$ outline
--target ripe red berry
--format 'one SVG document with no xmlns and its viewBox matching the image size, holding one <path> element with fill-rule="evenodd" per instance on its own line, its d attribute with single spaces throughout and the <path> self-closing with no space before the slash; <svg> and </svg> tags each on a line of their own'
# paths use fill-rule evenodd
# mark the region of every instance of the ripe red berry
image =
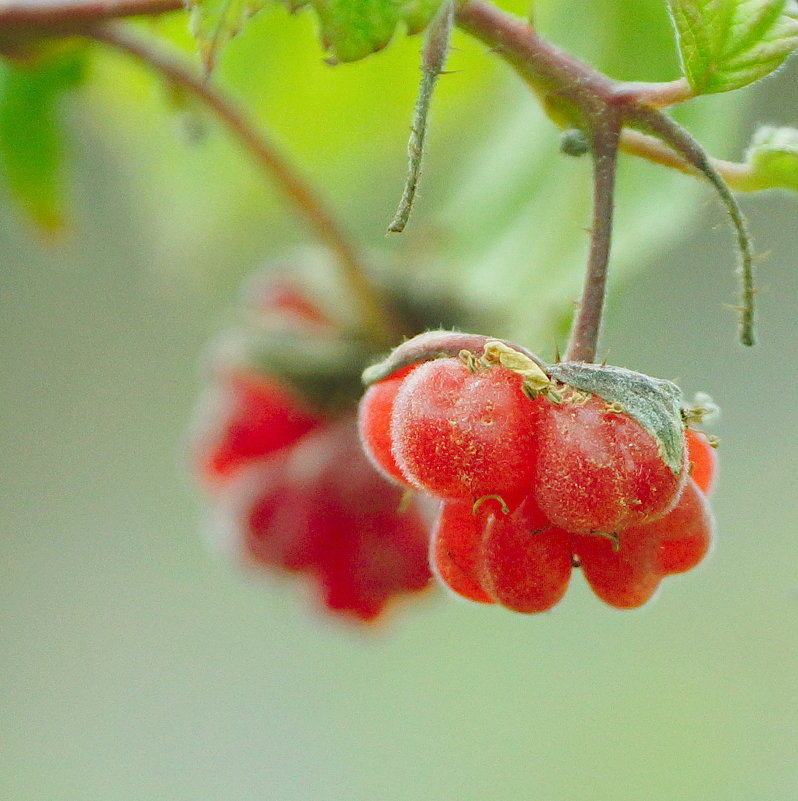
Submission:
<svg viewBox="0 0 798 801">
<path fill-rule="evenodd" d="M 581 563 L 583 574 L 594 592 L 601 600 L 614 607 L 626 609 L 642 606 L 652 597 L 659 585 L 662 575 L 656 568 L 655 551 L 651 543 L 643 536 L 627 536 L 626 530 L 615 540 L 603 535 L 573 535 L 572 549 Z"/>
<path fill-rule="evenodd" d="M 404 380 L 396 396 L 391 426 L 394 457 L 400 470 L 412 484 L 434 495 L 446 498 L 469 498 L 473 500 L 486 495 L 499 495 L 508 503 L 517 503 L 528 490 L 534 473 L 537 450 L 536 421 L 542 399 L 530 400 L 522 392 L 522 377 L 500 365 L 471 371 L 459 358 L 442 358 L 421 364 Z"/>
<path fill-rule="evenodd" d="M 431 577 L 428 561 L 428 527 L 415 504 L 402 504 L 404 490 L 386 481 L 374 468 L 362 452 L 354 420 L 344 419 L 331 428 L 324 441 L 312 447 L 312 455 L 319 462 L 305 483 L 304 498 L 306 506 L 308 530 L 316 542 L 316 572 L 328 608 L 349 613 L 363 620 L 369 620 L 377 616 L 392 596 L 425 589 Z M 296 469 L 304 471 L 308 449 L 303 445 L 304 452 L 296 455 Z"/>
<path fill-rule="evenodd" d="M 269 271 L 255 276 L 247 285 L 245 295 L 247 305 L 256 312 L 279 315 L 282 322 L 288 324 L 292 322 L 315 325 L 332 326 L 331 321 L 309 297 L 303 287 L 289 274 Z"/>
<path fill-rule="evenodd" d="M 362 453 L 353 419 L 346 418 L 305 435 L 294 447 L 243 468 L 225 487 L 218 499 L 220 524 L 229 529 L 245 560 L 257 565 L 306 574 L 317 587 L 327 608 L 365 621 L 377 617 L 393 597 L 425 589 L 431 577 L 428 561 L 428 526 L 416 503 L 402 504 L 403 489 L 384 481 Z"/>
<path fill-rule="evenodd" d="M 375 467 L 388 479 L 404 486 L 411 486 L 397 465 L 392 452 L 391 419 L 397 393 L 404 379 L 412 370 L 415 364 L 398 370 L 386 378 L 370 386 L 360 401 L 358 413 L 358 428 L 361 442 L 365 452 Z"/>
<path fill-rule="evenodd" d="M 702 432 L 687 428 L 685 432 L 687 446 L 689 475 L 695 482 L 700 490 L 706 495 L 710 494 L 713 488 L 717 469 L 717 454 L 715 448 L 711 445 L 708 436 Z"/>
<path fill-rule="evenodd" d="M 309 508 L 306 493 L 306 486 L 287 473 L 288 458 L 283 453 L 271 458 L 249 470 L 242 478 L 246 486 L 235 489 L 231 486 L 227 491 L 240 494 L 239 506 L 243 503 L 244 518 L 241 527 L 246 558 L 258 564 L 293 572 L 314 569 L 319 553 L 319 543 L 308 523 Z"/>
<path fill-rule="evenodd" d="M 571 538 L 567 532 L 550 524 L 529 495 L 512 514 L 491 516 L 486 524 L 479 562 L 479 569 L 483 588 L 494 601 L 514 611 L 524 613 L 537 613 L 550 609 L 563 597 L 568 585 L 572 569 Z"/>
<path fill-rule="evenodd" d="M 446 500 L 441 503 L 438 517 L 431 536 L 430 562 L 437 577 L 456 594 L 476 602 L 490 604 L 495 603 L 482 587 L 478 578 L 480 554 L 485 525 L 489 515 L 488 502 L 482 504 L 475 515 L 472 500 Z"/>
<path fill-rule="evenodd" d="M 309 431 L 322 423 L 322 417 L 313 411 L 290 389 L 275 379 L 241 371 L 221 375 L 219 384 L 206 399 L 199 431 L 196 437 L 195 451 L 201 477 L 211 485 L 227 479 L 244 464 L 272 453 L 294 443 Z"/>
<path fill-rule="evenodd" d="M 566 396 L 562 403 L 546 403 L 538 425 L 540 451 L 534 485 L 534 495 L 542 511 L 553 524 L 573 533 L 601 532 L 610 534 L 663 516 L 676 502 L 686 479 L 686 472 L 682 467 L 676 474 L 663 460 L 655 438 L 633 418 L 611 407 L 599 396 Z"/>
<path fill-rule="evenodd" d="M 665 574 L 670 574 L 686 572 L 699 564 L 709 551 L 713 527 L 712 515 L 705 497 L 695 481 L 690 479 L 675 508 L 661 519 L 640 528 L 642 536 L 649 538 L 656 542 L 656 569 Z M 635 529 L 630 529 L 633 533 L 628 536 L 634 536 Z"/>
<path fill-rule="evenodd" d="M 712 519 L 706 501 L 693 480 L 689 480 L 675 508 L 665 516 L 654 522 L 626 529 L 619 534 L 617 541 L 598 535 L 574 535 L 572 548 L 580 560 L 585 577 L 596 594 L 608 604 L 621 608 L 632 608 L 644 604 L 655 592 L 662 577 L 669 574 L 685 572 L 696 566 L 708 552 L 711 539 Z"/>
</svg>

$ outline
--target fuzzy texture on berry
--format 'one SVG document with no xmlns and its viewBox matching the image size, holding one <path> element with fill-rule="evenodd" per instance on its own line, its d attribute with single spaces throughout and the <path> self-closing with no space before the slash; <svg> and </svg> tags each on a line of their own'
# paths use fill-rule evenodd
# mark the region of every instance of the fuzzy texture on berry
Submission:
<svg viewBox="0 0 798 801">
<path fill-rule="evenodd" d="M 567 588 L 572 570 L 571 539 L 568 533 L 551 525 L 528 495 L 524 502 L 512 513 L 506 513 L 493 499 L 487 499 L 476 508 L 470 501 L 458 500 L 443 501 L 432 539 L 432 563 L 438 578 L 455 593 L 470 600 L 482 603 L 494 603 L 517 612 L 529 614 L 547 611 L 562 598 Z"/>
<path fill-rule="evenodd" d="M 705 433 L 688 428 L 685 433 L 688 455 L 688 468 L 690 476 L 705 495 L 709 495 L 713 491 L 717 470 L 717 452 Z"/>
<path fill-rule="evenodd" d="M 573 549 L 580 562 L 586 579 L 597 596 L 610 605 L 620 608 L 635 608 L 643 605 L 652 597 L 664 576 L 689 570 L 696 566 L 708 552 L 711 541 L 713 522 L 707 503 L 694 481 L 689 480 L 675 508 L 662 518 L 651 523 L 629 528 L 621 532 L 616 539 L 597 535 L 578 535 L 573 538 Z"/>
<path fill-rule="evenodd" d="M 584 397 L 577 395 L 575 400 L 568 396 L 561 403 L 545 403 L 538 426 L 540 449 L 534 485 L 534 495 L 542 511 L 553 524 L 573 533 L 603 532 L 609 534 L 662 517 L 677 501 L 687 477 L 684 464 L 676 474 L 663 460 L 656 441 L 636 420 L 610 406 L 601 398 L 595 395 Z"/>
<path fill-rule="evenodd" d="M 471 371 L 459 358 L 442 358 L 419 365 L 402 383 L 396 396 L 390 431 L 393 455 L 401 472 L 411 484 L 433 495 L 445 498 L 477 499 L 489 495 L 500 495 L 508 504 L 517 503 L 527 492 L 534 474 L 537 451 L 536 417 L 543 399 L 530 400 L 523 392 L 521 376 L 499 366 Z"/>
<path fill-rule="evenodd" d="M 690 478 L 675 508 L 664 517 L 644 527 L 627 530 L 632 532 L 631 536 L 643 529 L 642 536 L 649 537 L 656 542 L 656 569 L 664 574 L 684 573 L 697 566 L 709 552 L 714 528 L 714 520 L 707 500 L 695 481 Z"/>
<path fill-rule="evenodd" d="M 486 503 L 476 514 L 471 500 L 448 500 L 441 503 L 439 512 L 431 537 L 430 559 L 433 570 L 440 581 L 457 595 L 479 603 L 491 604 L 495 601 L 483 588 L 480 581 L 481 569 L 481 547 L 486 519 L 489 514 Z"/>
<path fill-rule="evenodd" d="M 358 430 L 363 449 L 375 468 L 391 481 L 406 487 L 411 486 L 397 464 L 392 451 L 391 422 L 396 396 L 405 378 L 412 370 L 415 364 L 398 370 L 386 378 L 370 386 L 363 395 L 358 408 Z"/>
<path fill-rule="evenodd" d="M 550 524 L 529 495 L 514 513 L 493 515 L 486 524 L 479 561 L 483 588 L 494 601 L 514 611 L 524 613 L 538 613 L 548 610 L 561 600 L 566 591 L 572 570 L 571 537 L 567 532 Z"/>
</svg>

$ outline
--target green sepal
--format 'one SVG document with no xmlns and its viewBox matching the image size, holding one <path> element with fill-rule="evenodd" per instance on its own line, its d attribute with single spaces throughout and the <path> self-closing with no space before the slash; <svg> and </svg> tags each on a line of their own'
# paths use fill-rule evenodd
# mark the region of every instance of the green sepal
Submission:
<svg viewBox="0 0 798 801">
<path fill-rule="evenodd" d="M 684 425 L 681 414 L 682 393 L 674 383 L 615 366 L 606 366 L 576 362 L 562 362 L 546 366 L 546 370 L 552 378 L 582 392 L 596 395 L 634 419 L 650 433 L 657 442 L 662 459 L 676 475 L 682 471 L 684 463 Z"/>
</svg>

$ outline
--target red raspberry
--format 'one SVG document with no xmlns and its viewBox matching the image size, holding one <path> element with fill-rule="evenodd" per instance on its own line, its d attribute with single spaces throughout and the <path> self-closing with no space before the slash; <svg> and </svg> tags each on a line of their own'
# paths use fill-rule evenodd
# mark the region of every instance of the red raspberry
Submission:
<svg viewBox="0 0 798 801">
<path fill-rule="evenodd" d="M 439 578 L 456 593 L 471 600 L 483 603 L 497 603 L 520 613 L 537 613 L 551 608 L 562 598 L 568 585 L 572 568 L 571 539 L 568 533 L 550 525 L 529 496 L 512 514 L 503 514 L 496 500 L 486 499 L 475 513 L 471 501 L 457 500 L 444 501 L 432 539 L 432 564 Z"/>
<path fill-rule="evenodd" d="M 317 574 L 325 594 L 325 603 L 331 609 L 349 612 L 366 621 L 377 616 L 390 598 L 398 594 L 420 590 L 427 586 L 431 577 L 428 562 L 428 534 L 427 527 L 416 506 L 411 504 L 401 512 L 403 490 L 386 482 L 363 455 L 353 420 L 343 420 L 324 435 L 326 443 L 313 443 L 313 455 L 319 457 L 318 465 L 305 484 L 304 496 L 307 507 L 308 530 L 317 542 Z M 298 459 L 301 463 L 309 451 L 306 446 Z"/>
<path fill-rule="evenodd" d="M 508 608 L 520 613 L 537 613 L 550 609 L 562 598 L 567 588 L 572 570 L 571 537 L 567 532 L 550 524 L 529 495 L 513 514 L 491 516 L 486 525 L 480 556 L 480 570 L 483 588 L 492 599 Z"/>
<path fill-rule="evenodd" d="M 711 537 L 712 521 L 706 502 L 694 482 L 690 479 L 675 509 L 662 518 L 649 524 L 629 528 L 621 532 L 617 540 L 597 535 L 576 535 L 573 539 L 573 549 L 580 561 L 585 577 L 596 594 L 608 604 L 621 608 L 633 608 L 643 605 L 655 592 L 663 576 L 686 571 L 697 565 L 708 551 Z"/>
<path fill-rule="evenodd" d="M 374 466 L 388 479 L 404 486 L 411 486 L 400 470 L 392 453 L 391 420 L 397 393 L 404 379 L 416 365 L 412 365 L 398 370 L 386 378 L 370 386 L 366 391 L 360 402 L 358 414 L 358 428 L 361 442 L 364 450 Z"/>
<path fill-rule="evenodd" d="M 581 564 L 583 574 L 594 592 L 601 600 L 614 607 L 626 609 L 642 606 L 652 597 L 659 585 L 662 575 L 655 568 L 655 554 L 650 542 L 643 537 L 627 537 L 623 531 L 617 541 L 601 535 L 574 535 L 573 550 Z"/>
<path fill-rule="evenodd" d="M 695 481 L 691 479 L 687 484 L 676 507 L 664 517 L 642 528 L 642 536 L 655 539 L 657 544 L 656 569 L 665 574 L 670 574 L 686 572 L 699 564 L 709 551 L 713 527 L 713 518 L 705 497 Z M 635 536 L 635 529 L 630 529 L 628 536 Z"/>
<path fill-rule="evenodd" d="M 688 428 L 685 432 L 687 447 L 689 472 L 690 476 L 696 483 L 701 491 L 706 495 L 710 494 L 713 488 L 717 469 L 717 451 L 710 443 L 709 439 L 705 433 Z"/>
<path fill-rule="evenodd" d="M 586 397 L 576 394 L 565 398 L 561 404 L 546 403 L 538 425 L 540 452 L 534 486 L 534 495 L 542 511 L 553 524 L 573 533 L 603 532 L 609 534 L 661 517 L 675 504 L 684 485 L 687 473 L 683 468 L 675 474 L 662 459 L 656 440 L 633 418 L 608 406 L 603 399 L 595 395 Z"/>
<path fill-rule="evenodd" d="M 534 473 L 537 450 L 537 414 L 543 399 L 530 400 L 522 391 L 522 377 L 500 365 L 471 371 L 459 358 L 442 358 L 419 365 L 402 383 L 395 400 L 390 433 L 393 443 L 393 454 L 400 470 L 412 484 L 434 495 L 446 498 L 468 498 L 473 500 L 488 495 L 500 495 L 508 504 L 517 503 L 528 490 Z"/>
<path fill-rule="evenodd" d="M 211 486 L 227 479 L 245 463 L 271 454 L 296 442 L 305 434 L 322 423 L 322 416 L 313 411 L 291 390 L 275 379 L 241 371 L 222 374 L 219 384 L 205 402 L 205 408 L 201 410 L 202 422 L 196 440 L 195 451 L 201 478 Z"/>
<path fill-rule="evenodd" d="M 241 532 L 248 558 L 256 563 L 293 572 L 314 569 L 318 556 L 318 542 L 308 524 L 308 507 L 304 485 L 293 480 L 286 472 L 289 460 L 286 455 L 280 454 L 255 467 L 246 477 L 248 488 L 243 494 L 245 518 L 242 522 Z"/>
<path fill-rule="evenodd" d="M 427 526 L 416 504 L 402 505 L 403 490 L 383 480 L 361 452 L 353 419 L 347 418 L 306 435 L 295 447 L 248 468 L 225 487 L 224 512 L 249 560 L 270 567 L 306 573 L 320 587 L 326 607 L 366 621 L 377 617 L 392 597 L 424 589 L 430 581 Z"/>
<path fill-rule="evenodd" d="M 481 547 L 486 521 L 489 517 L 488 502 L 483 503 L 475 515 L 473 502 L 469 500 L 448 500 L 441 503 L 439 514 L 431 538 L 431 564 L 438 578 L 455 593 L 470 600 L 491 605 L 495 601 L 482 588 L 479 578 Z"/>
</svg>

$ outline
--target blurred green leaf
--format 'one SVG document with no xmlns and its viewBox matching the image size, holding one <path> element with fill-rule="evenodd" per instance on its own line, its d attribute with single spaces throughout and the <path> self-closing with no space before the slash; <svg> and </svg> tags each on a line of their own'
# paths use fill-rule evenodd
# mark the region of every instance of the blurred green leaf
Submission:
<svg viewBox="0 0 798 801">
<path fill-rule="evenodd" d="M 787 127 L 777 127 L 763 126 L 757 130 L 746 153 L 746 161 L 750 171 L 751 189 L 783 188 L 798 191 L 798 129 Z"/>
<path fill-rule="evenodd" d="M 268 0 L 189 0 L 189 7 L 191 8 L 190 29 L 196 40 L 199 53 L 206 71 L 210 73 L 214 67 L 221 51 L 231 38 L 237 35 L 248 18 L 263 8 Z"/>
<path fill-rule="evenodd" d="M 401 23 L 410 35 L 422 31 L 440 6 L 443 0 L 281 0 L 292 12 L 307 6 L 314 9 L 319 19 L 321 40 L 332 61 L 348 62 L 357 61 L 386 46 Z M 266 5 L 267 0 L 189 0 L 192 9 L 191 30 L 197 40 L 200 54 L 207 71 L 214 67 L 220 51 L 229 40 L 238 34 L 245 21 Z"/>
<path fill-rule="evenodd" d="M 798 4 L 792 0 L 669 0 L 670 10 L 676 29 L 684 72 L 693 90 L 701 94 L 731 91 L 752 83 L 777 70 L 798 44 Z"/>
<path fill-rule="evenodd" d="M 78 85 L 84 75 L 84 48 L 60 47 L 38 54 L 28 62 L 0 61 L 0 175 L 11 195 L 19 201 L 36 223 L 48 230 L 58 230 L 63 224 L 62 165 L 62 147 L 58 105 L 63 94 Z"/>
<path fill-rule="evenodd" d="M 409 34 L 416 33 L 424 29 L 442 3 L 442 0 L 294 0 L 293 6 L 311 5 L 317 13 L 321 24 L 320 34 L 324 46 L 335 60 L 345 62 L 357 61 L 387 45 L 399 24 L 403 22 Z"/>
</svg>

